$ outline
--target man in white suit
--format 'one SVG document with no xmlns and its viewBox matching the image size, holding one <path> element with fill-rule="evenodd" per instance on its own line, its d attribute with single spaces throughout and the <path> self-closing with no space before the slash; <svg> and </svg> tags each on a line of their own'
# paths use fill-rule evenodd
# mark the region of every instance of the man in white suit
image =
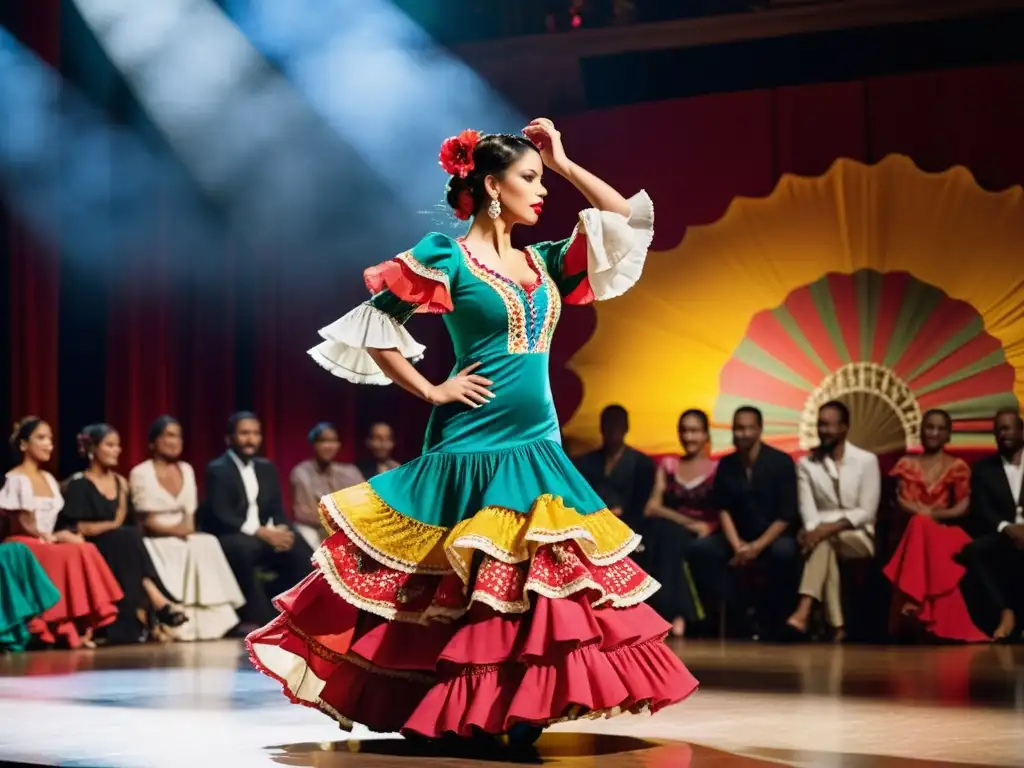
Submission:
<svg viewBox="0 0 1024 768">
<path fill-rule="evenodd" d="M 846 637 L 842 610 L 838 558 L 862 558 L 874 555 L 874 525 L 880 500 L 881 480 L 877 456 L 846 441 L 851 419 L 848 408 L 840 401 L 830 401 L 819 408 L 817 428 L 820 446 L 798 462 L 798 497 L 803 529 L 798 538 L 805 561 L 798 607 L 788 621 L 789 627 L 800 635 L 806 635 L 811 611 L 816 600 L 824 605 L 828 622 L 834 629 L 836 639 L 840 641 Z"/>
</svg>

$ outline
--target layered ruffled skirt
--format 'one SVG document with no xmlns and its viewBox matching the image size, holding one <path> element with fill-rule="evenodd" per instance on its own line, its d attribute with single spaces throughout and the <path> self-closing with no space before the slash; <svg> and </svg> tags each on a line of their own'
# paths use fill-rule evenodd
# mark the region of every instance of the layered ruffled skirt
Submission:
<svg viewBox="0 0 1024 768">
<path fill-rule="evenodd" d="M 322 499 L 321 512 L 330 535 L 314 555 L 315 572 L 275 601 L 281 615 L 246 639 L 254 666 L 280 683 L 291 701 L 322 710 L 347 728 L 357 721 L 376 731 L 439 737 L 446 734 L 503 733 L 518 723 L 545 726 L 562 720 L 656 710 L 691 695 L 698 683 L 663 642 L 670 626 L 643 602 L 659 586 L 628 557 L 640 538 L 604 507 L 585 514 L 576 510 L 595 506 L 592 492 L 555 442 L 540 441 L 506 451 L 474 454 L 428 453 L 413 463 Z M 444 513 L 423 504 L 445 504 Z"/>
</svg>

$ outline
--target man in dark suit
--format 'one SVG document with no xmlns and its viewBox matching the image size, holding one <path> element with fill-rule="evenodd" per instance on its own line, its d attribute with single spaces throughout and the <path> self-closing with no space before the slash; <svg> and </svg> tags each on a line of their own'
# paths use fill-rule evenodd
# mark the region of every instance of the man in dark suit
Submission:
<svg viewBox="0 0 1024 768">
<path fill-rule="evenodd" d="M 271 587 L 274 595 L 291 588 L 311 571 L 312 551 L 302 537 L 296 536 L 285 515 L 277 470 L 271 462 L 257 455 L 262 445 L 261 425 L 257 415 L 241 411 L 229 419 L 226 440 L 229 451 L 207 464 L 205 479 L 205 499 L 198 516 L 202 530 L 217 536 L 246 600 L 240 612 L 243 628 L 268 623 L 276 614 L 262 582 L 257 576 L 257 568 L 261 567 L 276 575 Z"/>
<path fill-rule="evenodd" d="M 655 474 L 655 466 L 651 458 L 627 445 L 626 440 L 629 429 L 628 411 L 620 405 L 610 405 L 601 412 L 600 423 L 602 447 L 579 457 L 574 461 L 578 470 L 613 513 L 635 530 L 642 528 L 644 520 L 643 512 L 652 491 Z"/>
<path fill-rule="evenodd" d="M 794 530 L 798 514 L 797 477 L 795 463 L 789 455 L 762 442 L 763 418 L 759 409 L 744 405 L 735 411 L 733 419 L 733 441 L 736 451 L 722 458 L 718 464 L 712 492 L 716 505 L 721 511 L 721 531 L 692 543 L 689 556 L 694 575 L 702 594 L 706 591 L 718 595 L 727 604 L 731 635 L 749 635 L 752 629 L 746 624 L 744 606 L 736 587 L 734 570 L 746 567 L 755 562 L 766 562 L 765 574 L 769 583 L 761 609 L 765 631 L 775 635 L 793 608 L 802 565 Z"/>
<path fill-rule="evenodd" d="M 975 539 L 961 553 L 958 559 L 967 567 L 968 574 L 976 578 L 984 592 L 990 607 L 998 613 L 998 619 L 988 623 L 997 625 L 991 636 L 998 640 L 1021 636 L 1018 617 L 1024 616 L 1024 493 L 1022 487 L 1024 444 L 1024 423 L 1016 409 L 1001 409 L 994 418 L 994 434 L 997 445 L 997 453 L 976 462 L 972 470 L 970 510 L 965 525 Z"/>
</svg>

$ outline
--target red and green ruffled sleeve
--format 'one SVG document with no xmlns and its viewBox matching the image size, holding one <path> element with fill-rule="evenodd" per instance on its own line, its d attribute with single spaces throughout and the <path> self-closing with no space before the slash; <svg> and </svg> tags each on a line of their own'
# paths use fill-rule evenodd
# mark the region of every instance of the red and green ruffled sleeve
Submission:
<svg viewBox="0 0 1024 768">
<path fill-rule="evenodd" d="M 364 271 L 364 281 L 372 296 L 347 314 L 319 331 L 323 341 L 308 351 L 314 360 L 331 373 L 354 383 L 384 385 L 390 382 L 369 354 L 368 349 L 397 349 L 412 363 L 422 359 L 425 348 L 414 339 L 403 325 L 415 313 L 447 313 L 454 309 L 452 283 L 457 272 L 458 255 L 454 241 L 445 235 L 432 232 L 410 249 L 385 262 L 370 267 Z"/>
<path fill-rule="evenodd" d="M 537 244 L 532 248 L 543 260 L 549 273 L 557 285 L 565 303 L 579 305 L 615 298 L 629 290 L 640 278 L 653 235 L 654 214 L 652 201 L 644 190 L 629 198 L 630 213 L 628 217 L 612 212 L 587 209 L 580 213 L 579 222 L 570 237 L 564 240 Z"/>
</svg>

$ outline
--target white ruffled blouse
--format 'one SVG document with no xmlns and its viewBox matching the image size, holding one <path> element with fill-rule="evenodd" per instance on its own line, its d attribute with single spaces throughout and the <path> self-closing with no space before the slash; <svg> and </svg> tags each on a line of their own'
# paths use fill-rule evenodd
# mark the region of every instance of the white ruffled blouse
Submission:
<svg viewBox="0 0 1024 768">
<path fill-rule="evenodd" d="M 31 481 L 26 475 L 16 472 L 6 474 L 5 482 L 0 491 L 0 511 L 11 513 L 20 512 L 30 512 L 34 514 L 36 528 L 42 534 L 51 534 L 55 529 L 59 514 L 65 504 L 57 480 L 48 472 L 42 473 L 51 491 L 51 497 L 41 497 L 34 494 Z"/>
</svg>

